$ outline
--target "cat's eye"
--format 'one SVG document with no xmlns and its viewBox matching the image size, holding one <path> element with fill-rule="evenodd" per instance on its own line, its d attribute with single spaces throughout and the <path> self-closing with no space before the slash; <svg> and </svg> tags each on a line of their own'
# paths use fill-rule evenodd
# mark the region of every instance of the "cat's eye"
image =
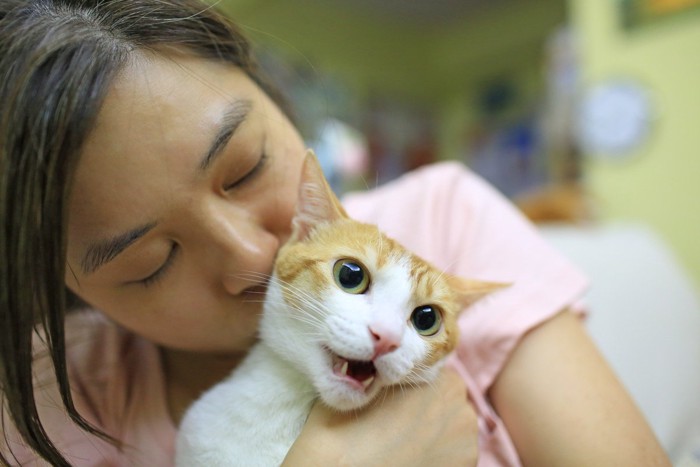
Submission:
<svg viewBox="0 0 700 467">
<path fill-rule="evenodd" d="M 333 269 L 334 280 L 339 287 L 346 292 L 353 294 L 361 294 L 368 290 L 369 284 L 369 275 L 365 268 L 360 263 L 350 259 L 343 259 L 335 262 Z"/>
<path fill-rule="evenodd" d="M 425 305 L 415 308 L 413 311 L 410 318 L 412 324 L 419 334 L 425 336 L 431 336 L 437 333 L 440 329 L 442 321 L 442 316 L 439 310 L 435 307 L 431 305 Z"/>
</svg>

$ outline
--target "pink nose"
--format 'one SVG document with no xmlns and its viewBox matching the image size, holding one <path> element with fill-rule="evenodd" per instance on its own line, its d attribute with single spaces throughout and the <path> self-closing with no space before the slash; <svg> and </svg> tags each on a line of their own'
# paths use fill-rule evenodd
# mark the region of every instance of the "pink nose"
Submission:
<svg viewBox="0 0 700 467">
<path fill-rule="evenodd" d="M 374 359 L 382 355 L 392 352 L 398 348 L 400 341 L 400 336 L 396 333 L 383 329 L 379 326 L 370 326 L 369 329 L 374 341 L 374 356 L 371 358 Z"/>
</svg>

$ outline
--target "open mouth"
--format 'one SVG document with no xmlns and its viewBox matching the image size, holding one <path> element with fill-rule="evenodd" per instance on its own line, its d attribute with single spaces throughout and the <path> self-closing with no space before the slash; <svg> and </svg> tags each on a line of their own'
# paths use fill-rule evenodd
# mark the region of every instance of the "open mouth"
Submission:
<svg viewBox="0 0 700 467">
<path fill-rule="evenodd" d="M 331 352 L 333 365 L 333 372 L 354 386 L 359 389 L 366 390 L 375 381 L 376 375 L 376 369 L 373 361 L 362 361 L 343 358 Z"/>
</svg>

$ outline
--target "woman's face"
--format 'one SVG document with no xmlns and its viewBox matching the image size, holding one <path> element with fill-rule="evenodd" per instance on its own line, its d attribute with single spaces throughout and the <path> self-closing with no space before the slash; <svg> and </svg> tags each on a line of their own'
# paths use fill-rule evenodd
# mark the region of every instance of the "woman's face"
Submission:
<svg viewBox="0 0 700 467">
<path fill-rule="evenodd" d="M 112 86 L 86 145 L 77 171 L 69 209 L 67 286 L 77 294 L 126 328 L 164 346 L 178 349 L 217 352 L 235 352 L 247 349 L 255 339 L 265 278 L 271 271 L 276 252 L 288 236 L 297 194 L 300 170 L 305 150 L 302 139 L 281 111 L 243 72 L 230 65 L 180 55 L 166 57 L 144 56 L 127 67 Z"/>
</svg>

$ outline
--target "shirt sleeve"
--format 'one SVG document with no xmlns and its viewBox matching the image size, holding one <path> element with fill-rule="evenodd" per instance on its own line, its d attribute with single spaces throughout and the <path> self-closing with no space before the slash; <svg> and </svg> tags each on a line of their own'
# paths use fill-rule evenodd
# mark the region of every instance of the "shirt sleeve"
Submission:
<svg viewBox="0 0 700 467">
<path fill-rule="evenodd" d="M 587 280 L 575 267 L 545 242 L 532 224 L 497 191 L 461 164 L 453 162 L 446 162 L 419 169 L 371 192 L 350 194 L 343 200 L 348 213 L 356 219 L 377 224 L 383 231 L 438 267 L 456 275 L 466 278 L 508 283 L 508 287 L 484 298 L 464 312 L 460 318 L 461 336 L 456 355 L 484 395 L 503 367 L 518 342 L 529 330 L 570 306 L 574 305 L 587 288 Z"/>
</svg>

